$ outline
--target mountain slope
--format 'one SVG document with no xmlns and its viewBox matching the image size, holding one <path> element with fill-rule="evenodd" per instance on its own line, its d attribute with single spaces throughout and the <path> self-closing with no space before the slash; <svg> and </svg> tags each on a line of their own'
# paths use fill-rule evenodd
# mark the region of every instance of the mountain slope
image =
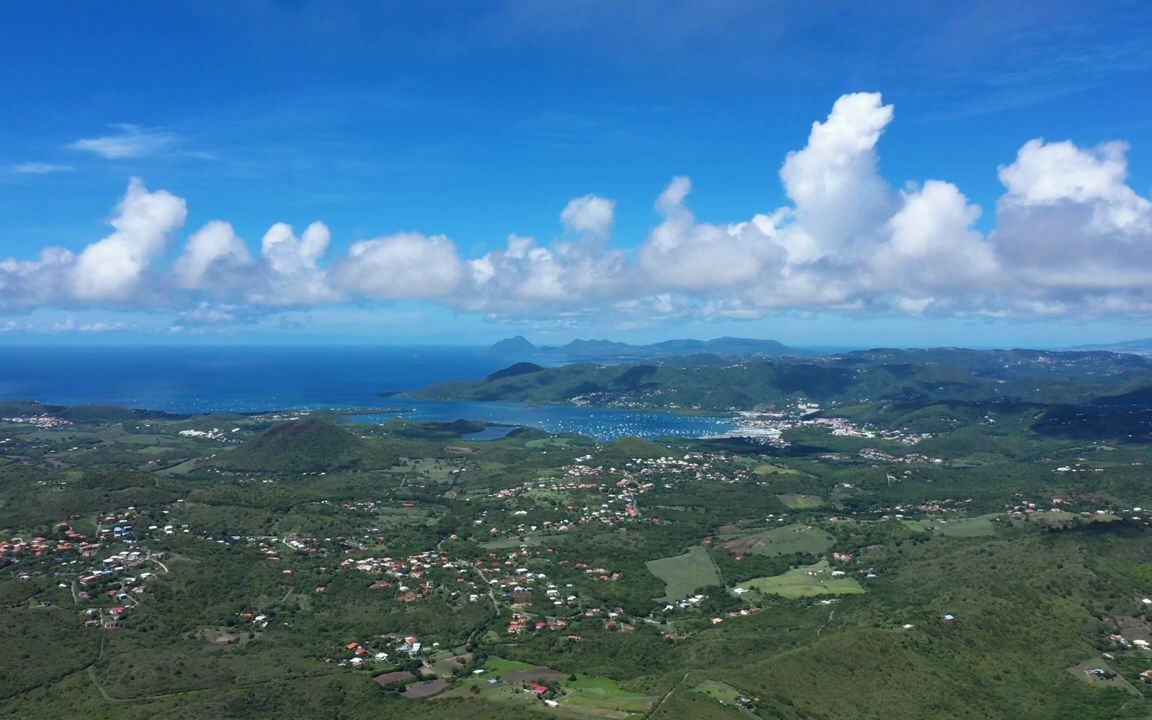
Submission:
<svg viewBox="0 0 1152 720">
<path fill-rule="evenodd" d="M 1152 363 L 1136 356 L 1105 353 L 1058 353 L 1022 350 L 982 351 L 943 348 L 928 350 L 873 350 L 813 360 L 787 359 L 694 363 L 682 358 L 659 363 L 612 365 L 581 363 L 552 368 L 518 364 L 479 381 L 441 383 L 414 394 L 419 398 L 493 401 L 564 402 L 593 405 L 715 410 L 745 410 L 799 400 L 827 403 L 895 402 L 904 403 L 1019 401 L 1074 405 L 1091 402 L 1097 397 L 1124 393 L 1152 383 Z"/>
</svg>

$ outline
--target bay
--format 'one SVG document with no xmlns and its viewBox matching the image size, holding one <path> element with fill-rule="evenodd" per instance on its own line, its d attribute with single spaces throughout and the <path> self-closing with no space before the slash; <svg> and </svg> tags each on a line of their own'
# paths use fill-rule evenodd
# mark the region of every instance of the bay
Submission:
<svg viewBox="0 0 1152 720">
<path fill-rule="evenodd" d="M 403 397 L 385 397 L 380 394 L 413 391 L 448 379 L 477 379 L 509 365 L 508 359 L 488 356 L 478 347 L 213 347 L 201 346 L 187 347 L 0 347 L 0 400 L 35 400 L 56 405 L 107 404 L 180 413 L 251 412 L 299 408 L 402 407 L 415 409 L 402 417 L 446 421 L 461 419 L 534 427 L 553 432 L 575 432 L 603 439 L 631 436 L 651 438 L 668 435 L 698 437 L 721 434 L 735 427 L 728 417 L 683 416 L 668 412 L 561 405 L 530 406 L 508 403 L 415 400 Z M 381 422 L 387 416 L 355 416 L 356 421 Z"/>
</svg>

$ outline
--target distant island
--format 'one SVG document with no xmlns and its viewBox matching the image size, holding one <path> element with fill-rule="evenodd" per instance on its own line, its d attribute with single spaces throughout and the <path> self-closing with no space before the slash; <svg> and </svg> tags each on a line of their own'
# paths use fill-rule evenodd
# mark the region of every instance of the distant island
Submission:
<svg viewBox="0 0 1152 720">
<path fill-rule="evenodd" d="M 587 361 L 610 362 L 638 361 L 690 356 L 711 356 L 719 358 L 746 357 L 795 357 L 813 354 L 802 350 L 789 347 L 775 340 L 725 337 L 708 340 L 674 339 L 646 345 L 637 345 L 600 339 L 578 339 L 561 346 L 537 346 L 521 335 L 497 341 L 488 349 L 486 354 L 520 360 L 535 359 L 550 362 L 570 362 Z"/>
</svg>

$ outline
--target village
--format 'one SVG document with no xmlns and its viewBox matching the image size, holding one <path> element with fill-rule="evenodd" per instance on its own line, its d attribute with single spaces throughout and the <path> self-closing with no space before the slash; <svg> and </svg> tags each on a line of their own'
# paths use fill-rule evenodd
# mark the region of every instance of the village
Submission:
<svg viewBox="0 0 1152 720">
<path fill-rule="evenodd" d="M 788 448 L 791 443 L 784 435 L 797 429 L 830 433 L 832 437 L 857 439 L 877 439 L 903 446 L 914 446 L 933 437 L 933 433 L 915 432 L 899 428 L 883 428 L 854 422 L 845 418 L 832 415 L 834 409 L 823 409 L 817 402 L 798 402 L 778 409 L 761 411 L 745 411 L 738 413 L 735 418 L 737 428 L 723 436 L 748 438 L 778 448 Z M 940 462 L 935 459 L 890 454 L 871 449 L 874 456 L 870 457 L 861 450 L 861 456 L 867 459 L 876 459 L 911 462 L 921 461 Z"/>
</svg>

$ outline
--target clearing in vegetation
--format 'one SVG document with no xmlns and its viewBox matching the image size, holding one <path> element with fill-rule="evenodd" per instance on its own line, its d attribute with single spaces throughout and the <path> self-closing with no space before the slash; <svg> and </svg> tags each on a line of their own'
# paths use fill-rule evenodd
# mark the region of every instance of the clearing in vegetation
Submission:
<svg viewBox="0 0 1152 720">
<path fill-rule="evenodd" d="M 737 699 L 744 696 L 741 692 L 734 687 L 725 683 L 714 680 L 706 680 L 693 688 L 694 692 L 705 694 L 723 704 L 735 706 Z"/>
<path fill-rule="evenodd" d="M 817 563 L 792 569 L 780 575 L 769 577 L 757 578 L 740 584 L 739 587 L 764 593 L 778 595 L 788 598 L 799 598 L 826 595 L 855 594 L 865 593 L 865 590 L 855 578 L 844 576 L 834 576 L 827 560 L 822 560 Z"/>
<path fill-rule="evenodd" d="M 946 537 L 967 538 L 992 536 L 996 534 L 997 520 L 1003 516 L 999 513 L 992 513 L 973 517 L 952 519 L 931 519 L 908 521 L 904 524 L 914 530 L 929 531 Z"/>
<path fill-rule="evenodd" d="M 806 510 L 819 508 L 824 505 L 824 500 L 820 497 L 815 495 L 801 494 L 780 494 L 776 496 L 789 510 Z"/>
<path fill-rule="evenodd" d="M 590 676 L 578 676 L 576 680 L 560 681 L 565 694 L 561 697 L 561 705 L 582 706 L 592 708 L 601 708 L 632 713 L 641 713 L 646 711 L 654 701 L 653 697 L 630 692 L 622 689 L 619 682 L 606 677 Z"/>
<path fill-rule="evenodd" d="M 564 448 L 569 447 L 572 443 L 572 438 L 566 437 L 558 437 L 554 438 L 551 437 L 547 438 L 540 438 L 527 441 L 523 444 L 525 448 L 538 449 L 554 447 Z"/>
<path fill-rule="evenodd" d="M 512 670 L 503 674 L 500 679 L 509 683 L 530 682 L 559 681 L 567 677 L 566 673 L 551 668 L 546 666 L 532 666 L 522 669 Z"/>
<path fill-rule="evenodd" d="M 719 574 L 704 546 L 692 546 L 685 554 L 649 561 L 645 564 L 650 572 L 666 583 L 665 601 L 678 601 L 691 596 L 695 590 L 707 586 L 720 584 Z"/>
<path fill-rule="evenodd" d="M 536 708 L 541 704 L 532 694 L 524 692 L 523 686 L 528 683 L 549 682 L 559 686 L 560 692 L 555 699 L 560 705 L 554 710 L 565 717 L 584 717 L 622 720 L 635 714 L 641 714 L 649 710 L 657 698 L 623 689 L 617 680 L 601 676 L 578 675 L 573 679 L 566 673 L 544 666 L 535 666 L 495 657 L 485 663 L 485 673 L 458 681 L 441 698 L 477 697 L 491 701 Z"/>
<path fill-rule="evenodd" d="M 1140 691 L 1108 664 L 1104 658 L 1094 657 L 1069 668 L 1070 672 L 1077 678 L 1101 687 L 1110 687 L 1139 696 L 1141 695 Z"/>
<path fill-rule="evenodd" d="M 723 548 L 737 555 L 754 555 L 777 556 L 801 553 L 818 555 L 832 547 L 834 540 L 830 534 L 819 528 L 801 524 L 792 524 L 723 538 Z"/>
<path fill-rule="evenodd" d="M 439 693 L 448 687 L 448 682 L 444 680 L 435 680 L 431 681 L 423 682 L 408 685 L 402 694 L 405 697 L 411 699 L 421 699 L 430 697 Z"/>
<path fill-rule="evenodd" d="M 781 465 L 767 463 L 758 465 L 754 468 L 754 472 L 758 475 L 764 476 L 775 475 L 786 475 L 801 476 L 806 474 L 795 469 Z"/>
</svg>

